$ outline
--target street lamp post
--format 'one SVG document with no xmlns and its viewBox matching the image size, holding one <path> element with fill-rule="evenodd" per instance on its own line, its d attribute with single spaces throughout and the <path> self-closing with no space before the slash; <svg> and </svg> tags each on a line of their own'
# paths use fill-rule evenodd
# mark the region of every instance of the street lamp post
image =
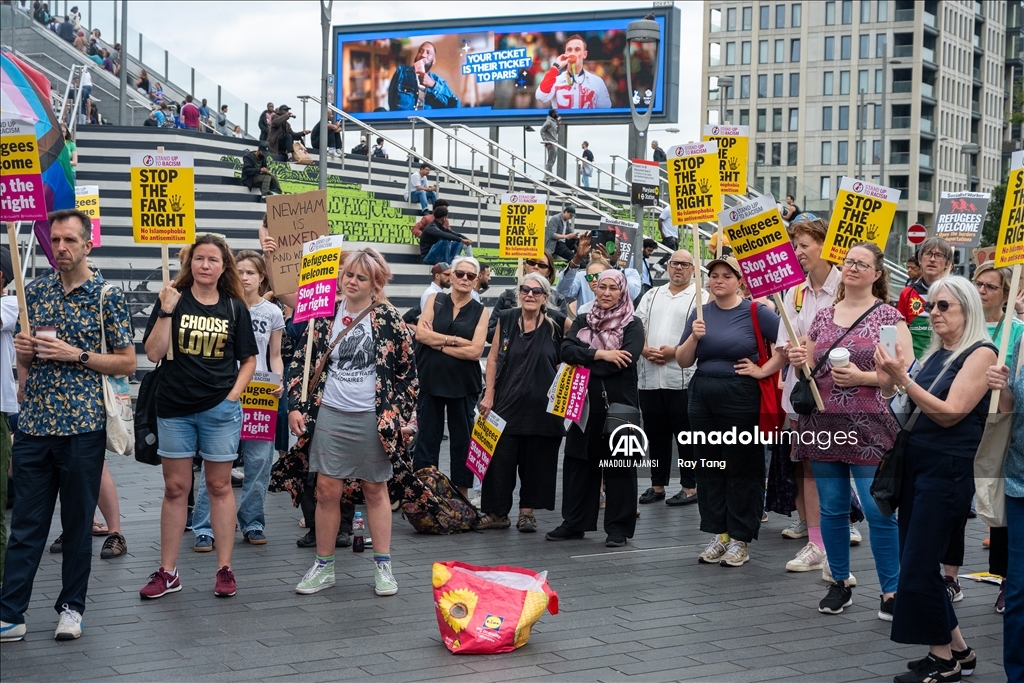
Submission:
<svg viewBox="0 0 1024 683">
<path fill-rule="evenodd" d="M 627 25 L 626 36 L 625 55 L 627 82 L 627 92 L 631 112 L 630 151 L 638 158 L 646 158 L 646 134 L 654 109 L 656 94 L 655 90 L 657 79 L 658 52 L 660 44 L 660 26 L 655 20 L 653 14 L 647 14 L 643 19 L 631 22 Z M 644 99 L 646 93 L 640 93 L 638 98 L 633 97 L 634 91 L 632 81 L 633 63 L 631 45 L 653 43 L 655 55 L 652 65 L 651 84 L 651 93 L 645 113 L 637 112 L 637 104 Z M 638 225 L 637 233 L 633 245 L 634 265 L 642 276 L 643 241 L 644 237 L 643 228 L 644 208 L 637 205 L 634 209 L 634 218 Z"/>
<path fill-rule="evenodd" d="M 887 123 L 888 119 L 887 104 L 888 76 L 889 65 L 900 65 L 903 61 L 896 59 L 886 60 L 883 64 L 883 75 L 881 104 L 882 108 L 882 116 L 880 137 L 881 147 L 881 154 L 879 174 L 879 184 L 883 186 L 887 186 L 884 174 L 886 161 L 886 147 L 885 143 Z"/>
<path fill-rule="evenodd" d="M 333 4 L 333 0 L 320 0 L 321 12 L 322 46 L 321 81 L 321 97 L 319 117 L 321 134 L 319 138 L 318 161 L 319 189 L 326 190 L 327 182 L 328 113 L 328 68 L 329 38 Z M 303 104 L 305 111 L 305 102 Z"/>
<path fill-rule="evenodd" d="M 979 145 L 975 143 L 967 143 L 962 145 L 960 151 L 966 156 L 965 163 L 965 174 L 966 180 L 965 191 L 968 192 L 972 191 L 971 174 L 971 164 L 972 156 L 980 153 L 981 149 Z"/>
<path fill-rule="evenodd" d="M 734 86 L 734 79 L 731 75 L 718 77 L 717 85 L 720 95 L 720 124 L 726 124 L 727 103 L 729 90 Z"/>
</svg>

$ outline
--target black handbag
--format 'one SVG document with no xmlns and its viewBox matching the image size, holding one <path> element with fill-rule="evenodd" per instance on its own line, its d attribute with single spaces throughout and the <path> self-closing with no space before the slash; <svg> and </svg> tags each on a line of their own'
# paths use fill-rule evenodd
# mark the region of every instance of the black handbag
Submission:
<svg viewBox="0 0 1024 683">
<path fill-rule="evenodd" d="M 897 435 L 892 448 L 884 454 L 874 475 L 870 488 L 870 492 L 880 512 L 887 517 L 892 515 L 897 509 L 901 491 L 901 485 L 905 464 L 907 443 L 912 429 L 921 409 L 917 408 L 907 423 L 906 427 L 902 428 Z"/>
<path fill-rule="evenodd" d="M 609 404 L 606 391 L 602 379 L 602 395 L 607 413 L 604 423 L 602 433 L 607 436 L 612 434 L 617 428 L 628 424 L 640 429 L 641 423 L 641 413 L 639 408 L 627 404 L 616 402 Z"/>
<path fill-rule="evenodd" d="M 158 453 L 158 435 L 156 405 L 162 363 L 158 363 L 154 369 L 144 375 L 140 382 L 134 415 L 135 448 L 134 453 L 136 461 L 153 466 L 160 465 L 162 460 Z"/>
<path fill-rule="evenodd" d="M 848 335 L 876 308 L 882 305 L 882 301 L 877 301 L 866 311 L 827 349 L 820 363 L 811 372 L 809 377 L 805 374 L 800 374 L 789 398 L 795 412 L 801 415 L 811 415 L 816 407 L 813 393 L 810 384 L 814 379 L 818 372 L 826 363 L 831 351 Z"/>
</svg>

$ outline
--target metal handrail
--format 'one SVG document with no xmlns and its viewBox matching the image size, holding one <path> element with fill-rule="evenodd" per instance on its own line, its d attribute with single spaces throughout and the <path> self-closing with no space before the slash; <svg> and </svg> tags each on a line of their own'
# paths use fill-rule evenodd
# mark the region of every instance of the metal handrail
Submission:
<svg viewBox="0 0 1024 683">
<path fill-rule="evenodd" d="M 509 171 L 509 178 L 510 192 L 513 188 L 513 183 L 517 172 L 514 166 L 503 161 L 497 157 L 478 149 L 466 140 L 460 140 L 453 134 L 434 123 L 421 117 L 409 117 L 429 126 L 456 143 L 456 149 L 459 143 L 467 145 L 473 154 L 479 154 Z M 536 188 L 542 188 L 552 195 L 581 208 L 594 210 L 601 215 L 608 218 L 614 218 L 611 214 L 583 201 L 573 194 L 568 193 L 553 186 L 520 173 L 522 177 Z M 458 125 L 452 127 L 464 129 L 482 139 L 487 140 L 470 129 Z M 619 210 L 616 206 L 598 198 L 596 199 L 609 206 L 614 210 Z M 495 147 L 503 151 L 507 151 L 492 141 Z"/>
<path fill-rule="evenodd" d="M 615 182 L 623 183 L 628 188 L 631 182 L 624 178 L 615 175 L 611 172 L 605 170 L 597 166 L 596 163 L 590 162 L 581 156 L 576 154 L 565 147 L 556 142 L 545 143 L 550 144 L 554 147 L 564 152 L 575 159 L 581 164 L 588 164 L 595 168 L 598 174 L 598 180 L 595 188 L 600 192 L 600 174 L 602 173 L 610 177 L 612 181 L 610 190 L 614 192 Z M 578 165 L 578 172 L 580 172 L 580 166 Z M 619 155 L 611 155 L 614 157 Z"/>
<path fill-rule="evenodd" d="M 514 161 L 520 161 L 524 164 L 524 168 L 528 166 L 536 170 L 541 171 L 547 176 L 556 177 L 513 152 L 502 147 L 495 142 L 462 124 L 453 124 L 452 129 L 463 130 L 480 139 L 485 141 L 510 155 Z M 589 205 L 581 201 L 573 194 L 567 194 L 542 182 L 531 178 L 530 181 L 537 185 L 555 192 L 560 196 L 573 199 L 575 203 L 582 207 L 592 208 L 599 213 L 603 213 L 595 206 Z M 617 211 L 621 208 L 584 189 L 573 187 L 574 191 L 598 203 L 610 208 L 611 211 Z M 424 120 L 436 129 L 443 130 L 431 123 Z M 614 217 L 609 214 L 603 214 L 610 218 Z M 508 169 L 508 165 L 499 161 Z M 471 149 L 477 149 L 471 145 Z M 469 144 L 463 141 L 464 144 Z"/>
</svg>

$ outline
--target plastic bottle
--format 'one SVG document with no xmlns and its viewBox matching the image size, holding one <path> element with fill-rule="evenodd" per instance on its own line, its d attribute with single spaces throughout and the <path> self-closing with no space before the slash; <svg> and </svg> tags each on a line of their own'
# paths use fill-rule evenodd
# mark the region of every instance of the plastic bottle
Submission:
<svg viewBox="0 0 1024 683">
<path fill-rule="evenodd" d="M 353 540 L 352 547 L 354 553 L 363 553 L 365 545 L 364 540 L 365 523 L 361 511 L 356 511 L 353 522 Z"/>
</svg>

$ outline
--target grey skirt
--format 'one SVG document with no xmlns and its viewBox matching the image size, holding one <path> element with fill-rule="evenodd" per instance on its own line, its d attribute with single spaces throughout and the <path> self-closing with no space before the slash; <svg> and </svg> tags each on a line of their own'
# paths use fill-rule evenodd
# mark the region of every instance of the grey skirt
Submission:
<svg viewBox="0 0 1024 683">
<path fill-rule="evenodd" d="M 334 479 L 356 479 L 373 483 L 387 482 L 392 478 L 393 468 L 380 439 L 375 411 L 355 413 L 343 412 L 321 404 L 309 452 L 309 471 L 321 473 Z"/>
</svg>

